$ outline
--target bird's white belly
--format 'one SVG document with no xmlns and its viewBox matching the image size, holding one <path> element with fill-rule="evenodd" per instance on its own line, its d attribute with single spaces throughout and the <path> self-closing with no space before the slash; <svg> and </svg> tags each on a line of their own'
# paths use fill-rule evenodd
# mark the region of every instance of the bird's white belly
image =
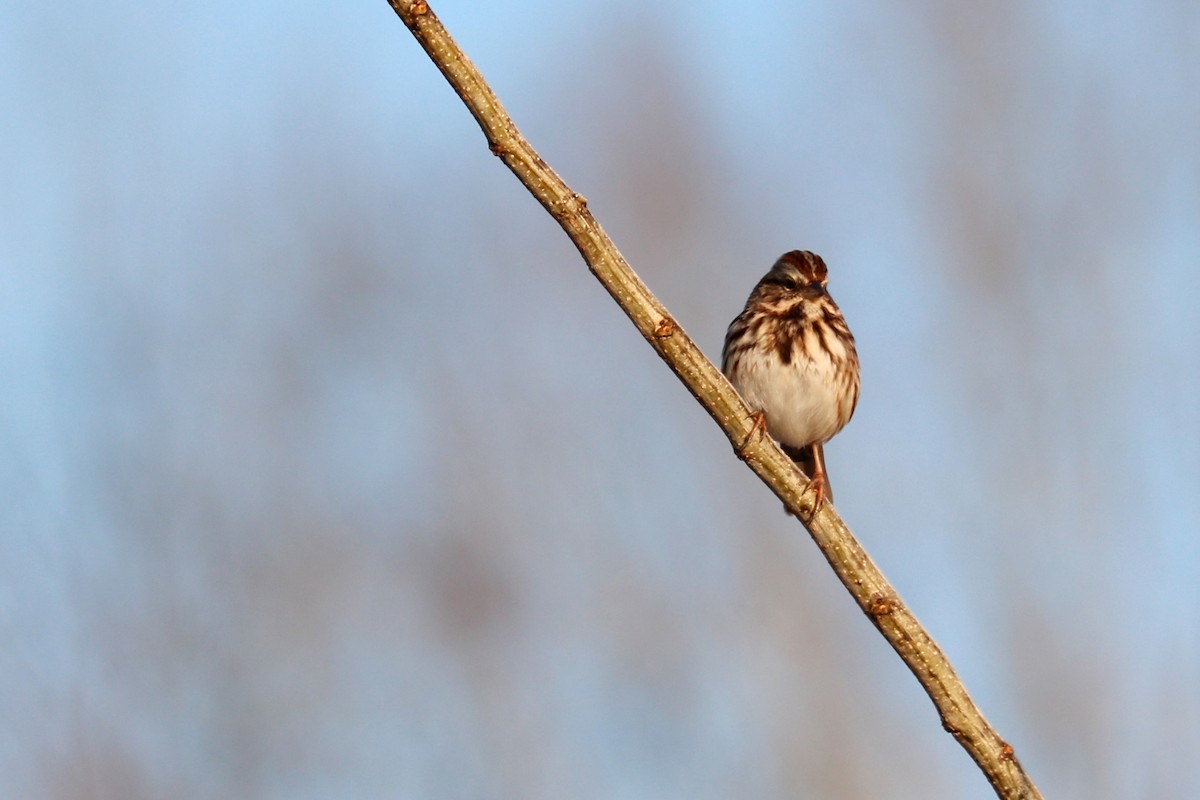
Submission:
<svg viewBox="0 0 1200 800">
<path fill-rule="evenodd" d="M 765 359 L 755 351 L 748 351 L 744 355 L 733 383 L 752 410 L 765 412 L 768 433 L 783 444 L 798 447 L 827 440 L 839 431 L 845 421 L 839 418 L 839 383 L 833 362 L 822 352 L 813 359 L 800 358 L 784 366 L 775 355 Z"/>
</svg>

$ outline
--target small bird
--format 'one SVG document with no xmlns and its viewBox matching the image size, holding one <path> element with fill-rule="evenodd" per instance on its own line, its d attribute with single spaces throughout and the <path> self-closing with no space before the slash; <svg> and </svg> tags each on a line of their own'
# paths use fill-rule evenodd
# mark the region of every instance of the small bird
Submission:
<svg viewBox="0 0 1200 800">
<path fill-rule="evenodd" d="M 756 429 L 772 436 L 807 476 L 816 492 L 813 515 L 833 496 L 824 462 L 823 445 L 848 423 L 856 407 L 860 389 L 859 364 L 854 338 L 841 312 L 827 290 L 827 267 L 819 255 L 798 249 L 783 254 L 752 291 L 742 312 L 731 322 L 724 341 L 722 370 L 752 410 Z"/>
</svg>

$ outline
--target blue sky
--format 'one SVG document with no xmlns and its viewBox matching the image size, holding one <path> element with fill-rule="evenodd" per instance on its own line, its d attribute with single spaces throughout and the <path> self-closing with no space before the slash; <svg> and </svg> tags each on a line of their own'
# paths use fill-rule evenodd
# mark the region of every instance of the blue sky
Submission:
<svg viewBox="0 0 1200 800">
<path fill-rule="evenodd" d="M 7 456 L 0 467 L 0 622 L 15 643 L 0 660 L 0 778 L 21 796 L 346 797 L 991 796 L 987 785 L 940 727 L 914 682 L 844 595 L 816 552 L 595 284 L 555 225 L 490 154 L 472 120 L 385 3 L 71 7 L 0 2 L 0 98 L 5 108 L 0 216 L 0 433 Z M 524 4 L 433 4 L 537 149 L 579 191 L 645 281 L 711 356 L 754 282 L 781 251 L 802 246 L 822 252 L 863 356 L 863 396 L 854 422 L 828 447 L 840 511 L 939 642 L 1048 797 L 1186 797 L 1200 775 L 1200 633 L 1187 611 L 1200 601 L 1198 381 L 1200 266 L 1200 63 L 1193 46 L 1200 20 L 1188 3 L 991 4 L 969 9 L 934 0 L 917 4 Z"/>
</svg>

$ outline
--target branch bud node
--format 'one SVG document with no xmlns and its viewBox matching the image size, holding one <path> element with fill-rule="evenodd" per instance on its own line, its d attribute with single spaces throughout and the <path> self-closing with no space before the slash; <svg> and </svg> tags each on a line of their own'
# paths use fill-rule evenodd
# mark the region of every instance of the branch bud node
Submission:
<svg viewBox="0 0 1200 800">
<path fill-rule="evenodd" d="M 900 604 L 894 599 L 882 595 L 878 595 L 872 598 L 868 606 L 868 613 L 873 617 L 878 618 L 889 615 L 895 612 Z"/>
</svg>

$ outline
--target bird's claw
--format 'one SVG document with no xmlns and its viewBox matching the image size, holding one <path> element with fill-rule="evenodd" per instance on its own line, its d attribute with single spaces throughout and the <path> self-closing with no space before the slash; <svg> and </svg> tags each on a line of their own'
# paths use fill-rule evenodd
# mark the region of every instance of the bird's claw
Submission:
<svg viewBox="0 0 1200 800">
<path fill-rule="evenodd" d="M 745 452 L 750 445 L 756 434 L 760 437 L 766 433 L 766 413 L 760 410 L 751 413 L 749 418 L 752 422 L 751 427 L 744 440 L 737 446 L 736 451 L 738 458 L 744 461 L 746 458 Z"/>
<path fill-rule="evenodd" d="M 830 495 L 828 479 L 822 474 L 810 479 L 804 490 L 803 494 L 807 494 L 811 489 L 814 493 L 811 510 L 808 517 L 810 521 L 815 518 L 822 508 Z"/>
</svg>

